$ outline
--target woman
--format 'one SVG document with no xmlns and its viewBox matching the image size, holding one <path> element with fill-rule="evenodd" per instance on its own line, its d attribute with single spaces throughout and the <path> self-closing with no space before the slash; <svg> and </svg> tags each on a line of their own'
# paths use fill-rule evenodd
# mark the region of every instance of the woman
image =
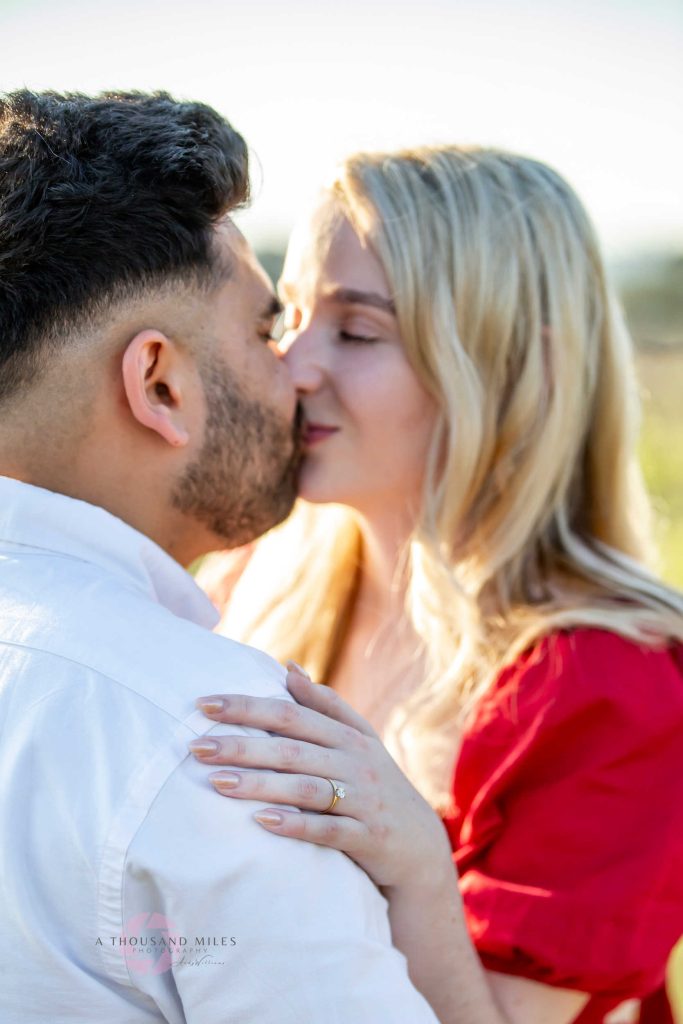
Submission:
<svg viewBox="0 0 683 1024">
<path fill-rule="evenodd" d="M 646 504 L 633 453 L 635 389 L 629 341 L 608 288 L 594 233 L 578 200 L 558 174 L 535 161 L 499 152 L 443 147 L 394 154 L 354 156 L 345 162 L 308 224 L 294 233 L 281 284 L 287 320 L 280 348 L 298 387 L 307 424 L 299 506 L 287 522 L 256 545 L 243 572 L 231 554 L 204 572 L 228 580 L 223 627 L 228 634 L 300 663 L 328 687 L 316 687 L 294 671 L 288 682 L 300 708 L 224 695 L 199 702 L 213 720 L 259 726 L 292 740 L 247 741 L 239 757 L 227 741 L 203 761 L 262 770 L 212 775 L 218 792 L 275 804 L 256 819 L 274 833 L 342 848 L 368 872 L 389 898 L 394 939 L 409 958 L 411 974 L 444 1022 L 601 1022 L 614 1007 L 660 986 L 669 951 L 683 929 L 683 655 L 683 601 L 642 567 L 648 552 Z M 425 801 L 440 812 L 455 855 L 462 905 L 444 864 L 443 829 Z"/>
</svg>

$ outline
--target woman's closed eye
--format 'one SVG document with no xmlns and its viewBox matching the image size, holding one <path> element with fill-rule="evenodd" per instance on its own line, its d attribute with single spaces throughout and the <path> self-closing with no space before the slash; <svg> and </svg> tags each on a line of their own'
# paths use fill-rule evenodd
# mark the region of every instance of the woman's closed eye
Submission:
<svg viewBox="0 0 683 1024">
<path fill-rule="evenodd" d="M 364 308 L 360 310 L 349 310 L 339 317 L 338 323 L 339 327 L 339 337 L 342 342 L 363 344 L 378 342 L 385 338 L 387 329 L 384 325 L 384 315 L 380 314 L 374 315 L 374 311 L 369 315 Z"/>
<path fill-rule="evenodd" d="M 368 343 L 377 341 L 380 339 L 375 335 L 366 335 L 358 333 L 352 333 L 345 330 L 341 330 L 339 335 L 342 340 L 346 342 Z"/>
<path fill-rule="evenodd" d="M 372 319 L 365 317 L 361 317 L 355 316 L 340 318 L 340 324 L 339 337 L 343 342 L 369 343 L 379 341 L 380 337 L 377 326 Z"/>
</svg>

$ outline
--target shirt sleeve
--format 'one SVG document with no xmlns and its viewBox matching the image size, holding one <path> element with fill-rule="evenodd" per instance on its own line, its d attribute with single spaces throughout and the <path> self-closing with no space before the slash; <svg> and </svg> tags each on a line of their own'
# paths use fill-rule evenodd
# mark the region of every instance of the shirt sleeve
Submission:
<svg viewBox="0 0 683 1024">
<path fill-rule="evenodd" d="M 683 931 L 683 661 L 679 648 L 645 649 L 603 630 L 579 630 L 552 636 L 501 675 L 464 736 L 454 781 L 455 813 L 446 822 L 454 847 L 470 934 L 486 967 L 553 985 L 626 998 L 643 995 L 661 985 L 669 952 Z"/>
<path fill-rule="evenodd" d="M 138 940 L 125 957 L 129 979 L 172 1024 L 241 1024 L 251 1021 L 261 1024 L 375 1024 L 383 1020 L 407 1024 L 437 1024 L 430 1007 L 409 981 L 405 959 L 391 944 L 386 901 L 360 868 L 339 851 L 271 834 L 252 820 L 256 802 L 220 798 L 208 782 L 206 767 L 187 756 L 163 785 L 127 850 L 123 888 L 123 933 Z"/>
</svg>

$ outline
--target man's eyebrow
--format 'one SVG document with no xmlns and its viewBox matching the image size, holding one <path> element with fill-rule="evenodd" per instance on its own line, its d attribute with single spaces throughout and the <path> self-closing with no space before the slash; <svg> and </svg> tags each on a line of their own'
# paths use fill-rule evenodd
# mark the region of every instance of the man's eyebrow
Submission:
<svg viewBox="0 0 683 1024">
<path fill-rule="evenodd" d="M 336 288 L 326 293 L 325 297 L 331 301 L 346 304 L 365 305 L 380 309 L 393 315 L 397 314 L 393 301 L 375 292 L 368 292 L 354 289 L 342 288 Z"/>
<path fill-rule="evenodd" d="M 266 320 L 277 316 L 282 313 L 284 308 L 283 304 L 275 294 L 269 296 L 266 304 L 261 311 L 259 315 L 259 319 Z"/>
</svg>

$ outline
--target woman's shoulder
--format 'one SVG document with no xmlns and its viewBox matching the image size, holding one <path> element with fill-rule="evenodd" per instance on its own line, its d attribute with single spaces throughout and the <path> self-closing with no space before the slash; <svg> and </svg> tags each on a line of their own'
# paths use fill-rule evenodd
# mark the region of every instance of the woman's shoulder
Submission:
<svg viewBox="0 0 683 1024">
<path fill-rule="evenodd" d="M 545 707 L 548 715 L 566 714 L 573 708 L 578 711 L 589 706 L 614 706 L 650 718 L 666 717 L 674 712 L 683 716 L 683 644 L 663 640 L 644 644 L 604 628 L 577 628 L 548 634 L 501 671 L 482 701 L 490 707 L 514 702 L 518 709 L 526 706 L 538 712 Z"/>
<path fill-rule="evenodd" d="M 502 671 L 501 677 L 513 674 L 519 676 L 529 672 L 540 671 L 554 676 L 566 669 L 581 670 L 582 674 L 609 676 L 609 670 L 616 665 L 627 666 L 636 674 L 651 670 L 654 665 L 661 670 L 668 669 L 683 677 L 683 644 L 654 636 L 651 643 L 643 643 L 606 628 L 578 627 L 549 633 L 543 636 Z"/>
<path fill-rule="evenodd" d="M 641 799 L 650 806 L 663 802 L 679 807 L 679 820 L 683 826 L 683 655 L 681 644 L 641 645 L 607 630 L 586 628 L 548 634 L 503 671 L 480 701 L 463 734 L 453 780 L 454 803 L 463 821 L 476 807 L 478 831 L 493 833 L 491 821 L 482 829 L 481 822 L 494 807 L 497 825 L 503 820 L 501 806 L 538 805 L 538 814 L 548 822 L 558 815 L 581 835 L 592 813 L 594 821 L 617 814 L 612 804 L 631 808 L 633 800 Z"/>
<path fill-rule="evenodd" d="M 610 761 L 667 748 L 683 751 L 683 648 L 680 644 L 642 645 L 606 629 L 582 628 L 547 634 L 500 673 L 479 701 L 463 732 L 459 761 L 460 769 L 471 763 L 475 776 L 511 770 L 518 772 L 526 767 L 532 774 L 549 762 L 557 764 L 564 758 L 577 765 L 583 759 L 594 760 L 598 755 Z M 677 769 L 683 771 L 683 761 L 676 753 Z"/>
</svg>

